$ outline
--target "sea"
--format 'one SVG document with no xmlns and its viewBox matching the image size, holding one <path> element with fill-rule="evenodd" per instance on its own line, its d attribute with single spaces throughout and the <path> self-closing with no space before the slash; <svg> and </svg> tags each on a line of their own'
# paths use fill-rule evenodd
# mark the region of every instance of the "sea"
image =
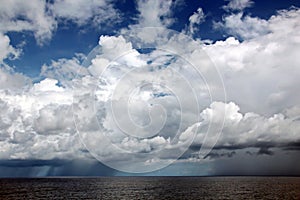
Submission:
<svg viewBox="0 0 300 200">
<path fill-rule="evenodd" d="M 26 199 L 85 199 L 176 199 L 254 199 L 268 199 L 273 200 L 296 199 L 300 200 L 300 177 L 113 177 L 79 178 L 73 177 L 71 178 L 61 177 L 59 178 L 4 178 L 0 179 L 0 199 Z"/>
</svg>

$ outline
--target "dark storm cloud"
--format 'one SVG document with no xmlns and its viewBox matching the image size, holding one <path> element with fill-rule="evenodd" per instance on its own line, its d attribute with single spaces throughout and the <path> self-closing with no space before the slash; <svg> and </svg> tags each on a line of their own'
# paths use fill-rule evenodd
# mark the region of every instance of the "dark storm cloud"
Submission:
<svg viewBox="0 0 300 200">
<path fill-rule="evenodd" d="M 257 155 L 252 153 L 254 149 L 246 150 L 242 150 L 236 151 L 236 155 L 230 158 L 224 159 L 217 159 L 212 162 L 213 169 L 212 171 L 213 175 L 296 175 L 300 176 L 300 162 L 299 158 L 300 154 L 300 151 L 282 151 L 279 149 L 273 149 L 274 154 L 271 156 L 264 154 Z"/>
<path fill-rule="evenodd" d="M 65 164 L 70 161 L 67 161 L 58 159 L 46 160 L 28 160 L 17 159 L 13 160 L 0 160 L 0 167 L 33 167 L 50 166 L 60 166 Z"/>
<path fill-rule="evenodd" d="M 252 147 L 257 148 L 270 148 L 275 147 L 283 149 L 290 148 L 296 148 L 300 147 L 300 143 L 299 141 L 295 142 L 287 142 L 289 143 L 272 141 L 268 142 L 264 141 L 263 142 L 257 141 L 253 141 L 255 142 L 247 143 L 238 144 L 224 145 L 217 145 L 213 148 L 217 150 L 220 149 L 232 150 L 239 149 L 243 149 Z"/>
<path fill-rule="evenodd" d="M 297 142 L 287 143 L 289 144 L 281 148 L 284 150 L 291 150 L 300 151 L 300 141 L 295 141 Z"/>
<path fill-rule="evenodd" d="M 85 160 L 75 160 L 71 162 L 68 162 L 67 164 L 55 169 L 54 169 L 50 172 L 49 172 L 48 176 L 62 175 L 67 176 L 112 176 L 119 172 L 118 171 L 107 166 L 103 164 L 96 160 L 91 161 Z"/>
<path fill-rule="evenodd" d="M 209 159 L 213 158 L 228 157 L 229 158 L 235 155 L 237 153 L 234 151 L 229 152 L 223 153 L 211 152 L 204 157 L 204 159 L 209 158 L 211 158 Z"/>
<path fill-rule="evenodd" d="M 257 153 L 257 155 L 264 155 L 262 154 L 269 155 L 274 155 L 274 152 L 270 150 L 270 149 L 266 147 L 262 147 L 262 149 L 261 147 Z"/>
<path fill-rule="evenodd" d="M 38 176 L 108 176 L 115 175 L 118 171 L 110 168 L 95 160 L 62 160 L 58 159 L 48 160 L 23 160 L 17 159 L 19 160 L 0 160 L 0 177 L 22 177 L 27 176 L 25 177 Z"/>
<path fill-rule="evenodd" d="M 255 141 L 255 142 L 239 144 L 221 145 L 216 144 L 213 149 L 214 150 L 218 151 L 219 150 L 228 150 L 232 151 L 236 150 L 240 150 L 248 148 L 254 148 L 259 149 L 257 153 L 259 155 L 264 154 L 271 155 L 275 154 L 269 149 L 272 148 L 278 148 L 285 151 L 293 150 L 298 151 L 300 150 L 300 141 L 290 142 L 286 143 L 282 142 L 259 142 Z M 202 145 L 196 144 L 192 144 L 189 149 L 183 157 L 184 157 L 188 156 L 186 154 L 194 153 L 200 150 L 201 146 Z M 210 153 L 204 158 L 209 157 L 217 157 Z M 249 151 L 248 151 L 250 153 L 254 153 Z"/>
</svg>

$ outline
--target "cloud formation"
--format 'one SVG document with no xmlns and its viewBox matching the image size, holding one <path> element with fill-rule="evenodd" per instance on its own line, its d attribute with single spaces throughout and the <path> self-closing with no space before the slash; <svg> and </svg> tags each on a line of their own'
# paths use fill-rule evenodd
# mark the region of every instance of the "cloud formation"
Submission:
<svg viewBox="0 0 300 200">
<path fill-rule="evenodd" d="M 93 1 L 92 0 L 86 1 L 78 0 L 74 1 L 64 0 L 47 1 L 41 0 L 34 0 L 29 2 L 25 2 L 20 0 L 14 0 L 10 1 L 1 1 L 0 16 L 0 33 L 5 34 L 9 32 L 21 32 L 28 31 L 33 33 L 36 40 L 39 45 L 43 45 L 50 41 L 59 24 L 63 21 L 71 21 L 76 23 L 79 27 L 91 22 L 96 27 L 97 27 L 106 23 L 111 24 L 116 23 L 120 18 L 119 12 L 113 7 L 113 2 L 109 0 Z"/>
<path fill-rule="evenodd" d="M 154 0 L 152 1 L 142 0 L 137 2 L 137 8 L 140 13 L 139 18 L 139 26 L 144 27 L 159 27 L 164 26 L 162 27 L 167 27 L 172 24 L 175 20 L 171 17 L 172 15 L 172 8 L 177 5 L 176 4 L 177 1 L 168 0 L 164 1 Z"/>
<path fill-rule="evenodd" d="M 227 90 L 228 99 L 240 105 L 242 110 L 249 112 L 253 112 L 264 115 L 272 115 L 298 105 L 299 97 L 297 94 L 297 85 L 299 85 L 299 70 L 298 68 L 299 64 L 296 52 L 299 52 L 300 45 L 299 36 L 300 27 L 298 23 L 300 16 L 300 9 L 293 8 L 288 10 L 283 10 L 266 21 L 268 25 L 268 33 L 260 35 L 251 39 L 246 39 L 240 42 L 235 38 L 229 37 L 224 41 L 218 41 L 211 45 L 205 46 L 205 50 L 212 59 L 221 70 Z"/>
<path fill-rule="evenodd" d="M 48 10 L 46 1 L 38 0 L 34 0 L 29 2 L 25 2 L 20 0 L 13 0 L 11 1 L 6 1 L 1 2 L 0 15 L 0 32 L 5 33 L 15 31 L 13 32 L 28 31 L 32 31 L 37 41 L 40 45 L 47 41 L 51 39 L 53 31 L 57 28 L 57 23 L 54 18 Z"/>
<path fill-rule="evenodd" d="M 2 61 L 7 58 L 11 59 L 15 59 L 19 57 L 20 51 L 21 50 L 17 49 L 10 45 L 10 40 L 8 36 L 3 34 L 0 31 L 0 64 L 2 64 Z"/>
<path fill-rule="evenodd" d="M 75 159 L 88 159 L 92 156 L 85 151 L 84 144 L 94 156 L 110 162 L 114 166 L 123 166 L 122 170 L 133 171 L 142 167 L 147 171 L 160 168 L 160 164 L 164 165 L 181 156 L 181 162 L 188 162 L 196 158 L 200 148 L 208 148 L 213 145 L 216 151 L 205 155 L 206 160 L 240 157 L 240 150 L 250 151 L 247 155 L 265 156 L 270 155 L 275 156 L 283 151 L 299 150 L 300 112 L 298 89 L 300 75 L 298 53 L 300 49 L 300 11 L 297 7 L 280 11 L 267 20 L 246 15 L 241 11 L 252 5 L 251 1 L 231 1 L 223 9 L 238 12 L 224 15 L 223 21 L 215 23 L 215 27 L 224 30 L 229 36 L 224 40 L 204 45 L 203 41 L 187 39 L 184 33 L 171 33 L 163 29 L 146 29 L 138 33 L 135 28 L 146 26 L 169 27 L 174 21 L 172 17 L 172 1 L 139 1 L 137 10 L 140 12 L 138 25 L 129 26 L 129 33 L 133 33 L 134 37 L 124 30 L 117 36 L 103 35 L 99 37 L 99 48 L 86 67 L 81 65 L 83 55 L 78 55 L 70 59 L 62 58 L 42 66 L 39 82 L 16 72 L 2 61 L 0 71 L 0 156 L 1 160 L 20 159 L 36 160 Z M 113 7 L 110 1 L 70 1 L 61 1 L 48 2 L 40 1 L 26 4 L 24 8 L 16 7 L 25 4 L 17 0 L 0 8 L 3 16 L 0 21 L 0 60 L 18 57 L 20 50 L 12 46 L 6 33 L 12 31 L 32 31 L 40 44 L 51 38 L 58 22 L 70 20 L 80 26 L 92 21 L 97 23 L 106 22 L 118 18 L 118 13 Z M 189 19 L 189 34 L 193 34 L 206 17 L 200 7 Z M 138 49 L 141 45 L 153 43 L 157 46 L 145 53 Z M 229 103 L 224 100 L 223 82 L 219 80 L 218 73 L 222 75 Z M 202 78 L 197 72 L 192 66 L 199 66 Z M 217 72 L 208 58 L 207 54 L 217 67 Z M 108 10 L 111 15 L 104 15 Z"/>
<path fill-rule="evenodd" d="M 49 5 L 52 12 L 56 18 L 64 20 L 70 20 L 74 22 L 80 26 L 87 24 L 88 22 L 92 22 L 96 26 L 102 25 L 105 23 L 115 23 L 119 18 L 119 13 L 113 6 L 113 2 L 110 0 L 99 0 L 101 1 L 85 0 L 57 0 L 53 2 L 55 3 Z"/>
<path fill-rule="evenodd" d="M 269 32 L 268 23 L 266 20 L 255 17 L 245 16 L 241 11 L 240 13 L 228 15 L 223 18 L 223 22 L 213 24 L 215 29 L 219 29 L 223 31 L 225 30 L 228 34 L 244 39 L 249 39 L 257 37 L 263 35 L 267 34 Z"/>
<path fill-rule="evenodd" d="M 222 130 L 222 133 L 219 138 L 217 143 L 214 148 L 217 149 L 241 149 L 253 147 L 260 148 L 259 154 L 267 154 L 271 152 L 267 148 L 278 147 L 283 148 L 291 146 L 294 142 L 300 141 L 300 135 L 298 134 L 300 127 L 300 120 L 287 116 L 281 113 L 275 114 L 273 116 L 269 117 L 262 116 L 255 113 L 250 112 L 242 114 L 239 107 L 231 102 L 225 105 L 226 113 L 224 126 Z M 215 102 L 211 104 L 210 108 L 206 109 L 200 114 L 204 120 L 204 122 L 208 120 L 212 120 L 212 127 L 217 123 L 223 123 L 217 116 L 222 116 L 222 111 L 220 109 L 222 102 Z M 201 144 L 203 140 L 203 136 L 200 131 L 198 136 L 194 139 L 194 144 Z"/>
<path fill-rule="evenodd" d="M 34 84 L 29 88 L 24 91 L 16 90 L 1 90 L 0 97 L 0 103 L 2 110 L 0 119 L 1 123 L 1 148 L 0 155 L 1 159 L 41 159 L 64 158 L 69 155 L 74 153 L 73 148 L 74 143 L 78 143 L 75 133 L 71 110 L 72 99 L 72 95 L 71 91 L 67 91 L 63 88 L 56 85 L 58 81 L 51 79 L 46 79 L 38 83 Z"/>
<path fill-rule="evenodd" d="M 223 6 L 223 9 L 226 11 L 241 11 L 245 9 L 246 8 L 253 6 L 254 2 L 250 0 L 228 0 L 229 2 L 228 4 Z"/>
<path fill-rule="evenodd" d="M 194 14 L 189 17 L 189 31 L 192 35 L 193 34 L 198 30 L 198 26 L 205 21 L 205 15 L 202 8 L 198 8 L 196 12 L 192 13 Z"/>
</svg>

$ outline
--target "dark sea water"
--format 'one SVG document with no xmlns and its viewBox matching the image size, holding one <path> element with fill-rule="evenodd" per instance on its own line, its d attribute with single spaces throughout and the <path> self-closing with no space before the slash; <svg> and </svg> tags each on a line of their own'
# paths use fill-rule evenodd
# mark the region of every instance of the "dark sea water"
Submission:
<svg viewBox="0 0 300 200">
<path fill-rule="evenodd" d="M 57 178 L 23 179 L 0 179 L 0 199 L 93 199 L 271 199 L 300 199 L 300 177 L 102 177 L 100 178 Z"/>
</svg>

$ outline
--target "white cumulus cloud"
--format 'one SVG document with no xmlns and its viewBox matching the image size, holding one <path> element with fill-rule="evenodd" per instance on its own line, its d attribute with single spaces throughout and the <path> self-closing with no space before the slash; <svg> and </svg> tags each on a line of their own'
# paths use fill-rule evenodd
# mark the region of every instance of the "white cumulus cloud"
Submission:
<svg viewBox="0 0 300 200">
<path fill-rule="evenodd" d="M 227 11 L 237 11 L 235 10 L 239 11 L 243 10 L 248 7 L 251 7 L 254 3 L 253 1 L 249 0 L 229 0 L 229 3 L 227 5 L 223 6 L 223 9 Z"/>
<path fill-rule="evenodd" d="M 222 109 L 217 108 L 225 106 L 225 111 L 226 113 L 224 126 L 215 148 L 236 149 L 254 147 L 261 148 L 268 147 L 266 148 L 279 147 L 286 147 L 295 142 L 300 140 L 300 136 L 298 133 L 300 129 L 300 121 L 292 117 L 287 116 L 281 113 L 277 113 L 269 117 L 267 117 L 252 112 L 242 113 L 241 114 L 239 106 L 232 102 L 225 104 L 222 102 L 213 102 L 210 107 L 204 110 L 201 115 L 205 121 L 211 120 L 212 126 L 216 123 L 223 123 L 222 120 L 218 120 L 218 116 L 224 117 Z M 203 135 L 200 131 L 194 142 L 200 144 L 203 140 Z"/>
<path fill-rule="evenodd" d="M 298 77 L 300 72 L 299 67 L 299 61 L 297 53 L 300 51 L 300 42 L 299 35 L 300 27 L 298 22 L 300 19 L 300 9 L 293 8 L 288 10 L 283 10 L 266 21 L 269 32 L 250 39 L 246 39 L 241 42 L 231 36 L 224 41 L 218 41 L 211 45 L 205 45 L 205 50 L 219 68 L 224 78 L 228 98 L 240 105 L 242 110 L 255 112 L 260 114 L 271 115 L 293 106 L 298 105 L 300 97 L 297 92 L 299 83 Z"/>
<path fill-rule="evenodd" d="M 223 22 L 215 23 L 214 26 L 215 29 L 219 29 L 224 31 L 231 35 L 241 37 L 239 38 L 245 39 L 249 39 L 257 37 L 263 35 L 267 34 L 269 31 L 269 25 L 267 21 L 268 20 L 261 19 L 257 17 L 243 16 L 244 15 L 241 11 L 240 13 L 228 15 L 228 16 L 223 17 Z"/>
</svg>

